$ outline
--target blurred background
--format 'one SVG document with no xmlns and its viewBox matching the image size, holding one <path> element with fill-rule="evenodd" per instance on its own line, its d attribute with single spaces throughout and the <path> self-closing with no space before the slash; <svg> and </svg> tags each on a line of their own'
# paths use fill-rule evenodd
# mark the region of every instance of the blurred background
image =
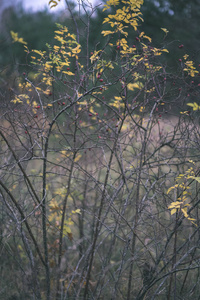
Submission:
<svg viewBox="0 0 200 300">
<path fill-rule="evenodd" d="M 70 30 L 74 30 L 69 12 L 65 1 L 61 0 L 56 8 L 51 9 L 48 5 L 48 0 L 37 0 L 33 1 L 29 0 L 18 1 L 8 0 L 0 0 L 0 70 L 3 75 L 13 71 L 13 66 L 17 64 L 20 65 L 26 63 L 25 56 L 21 45 L 12 44 L 10 33 L 11 30 L 18 33 L 28 44 L 29 49 L 45 50 L 45 44 L 53 42 L 53 32 L 56 28 L 55 23 L 65 24 Z M 177 69 L 180 64 L 179 60 L 186 52 L 198 65 L 200 62 L 199 54 L 200 48 L 200 0 L 187 1 L 183 0 L 145 0 L 142 11 L 144 22 L 141 26 L 140 31 L 143 31 L 152 38 L 154 46 L 158 46 L 162 45 L 170 51 L 167 58 L 168 63 L 167 67 L 170 68 L 170 73 Z M 91 20 L 90 49 L 92 51 L 97 43 L 102 43 L 101 31 L 105 28 L 101 25 L 106 13 L 101 12 L 103 5 L 106 1 L 93 0 L 95 1 L 84 1 L 85 4 L 90 3 L 94 6 L 98 6 Z M 76 1 L 71 0 L 67 2 L 77 19 L 84 18 L 85 11 L 79 11 Z M 165 28 L 170 32 L 163 40 L 163 32 L 160 27 Z M 130 43 L 135 43 L 133 36 L 129 36 Z M 84 41 L 84 33 L 82 37 Z"/>
</svg>

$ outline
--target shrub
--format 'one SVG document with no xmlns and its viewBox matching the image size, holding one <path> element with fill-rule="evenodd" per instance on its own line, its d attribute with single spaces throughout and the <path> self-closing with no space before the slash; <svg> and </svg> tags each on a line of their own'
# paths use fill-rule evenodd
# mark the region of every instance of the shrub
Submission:
<svg viewBox="0 0 200 300">
<path fill-rule="evenodd" d="M 198 296 L 198 259 L 199 255 L 198 214 L 199 197 L 198 174 L 199 148 L 198 105 L 193 103 L 193 95 L 198 92 L 198 71 L 187 55 L 183 56 L 176 76 L 172 75 L 160 61 L 161 55 L 169 52 L 165 47 L 155 48 L 151 39 L 139 27 L 142 17 L 140 10 L 143 1 L 122 1 L 123 5 L 118 8 L 119 1 L 111 0 L 103 7 L 108 14 L 104 21 L 111 29 L 102 30 L 105 45 L 95 45 L 92 53 L 79 43 L 80 35 L 86 33 L 86 42 L 90 36 L 89 23 L 95 11 L 92 5 L 82 3 L 88 21 L 76 29 L 76 35 L 63 25 L 57 24 L 54 46 L 47 44 L 45 51 L 31 50 L 20 36 L 12 32 L 13 41 L 23 43 L 28 61 L 26 71 L 17 78 L 17 88 L 12 92 L 11 101 L 2 96 L 3 106 L 0 129 L 1 143 L 1 176 L 0 180 L 2 237 L 1 251 L 4 255 L 1 263 L 5 289 L 0 292 L 3 297 L 46 299 L 152 299 L 158 295 L 160 299 L 184 296 L 188 298 Z M 183 173 L 184 185 L 174 185 L 175 178 Z M 127 27 L 134 40 L 132 44 L 127 43 Z M 168 29 L 162 28 L 164 38 Z M 75 26 L 77 20 L 72 16 Z"/>
</svg>

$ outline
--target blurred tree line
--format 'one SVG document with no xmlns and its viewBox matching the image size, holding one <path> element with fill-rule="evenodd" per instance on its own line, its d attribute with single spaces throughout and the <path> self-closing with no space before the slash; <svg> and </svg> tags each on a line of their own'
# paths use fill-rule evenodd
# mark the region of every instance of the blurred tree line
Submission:
<svg viewBox="0 0 200 300">
<path fill-rule="evenodd" d="M 178 65 L 178 60 L 182 54 L 179 50 L 183 49 L 185 53 L 189 54 L 194 61 L 199 62 L 200 41 L 198 37 L 199 37 L 200 30 L 198 25 L 200 18 L 200 0 L 195 0 L 191 1 L 179 0 L 175 1 L 171 0 L 166 1 L 164 0 L 152 1 L 154 0 L 147 0 L 143 8 L 143 13 L 145 21 L 144 26 L 144 31 L 148 34 L 150 34 L 152 38 L 155 43 L 161 39 L 162 34 L 159 27 L 164 27 L 168 29 L 169 33 L 166 39 L 165 43 L 167 43 L 168 49 L 170 52 L 168 59 L 170 66 L 174 66 L 174 64 Z M 180 47 L 182 44 L 182 48 Z"/>
<path fill-rule="evenodd" d="M 67 11 L 55 14 L 51 13 L 47 10 L 35 12 L 25 11 L 22 5 L 8 7 L 1 13 L 0 50 L 0 56 L 1 86 L 13 86 L 16 76 L 23 72 L 27 63 L 26 56 L 21 45 L 12 45 L 12 41 L 10 35 L 11 30 L 18 33 L 28 44 L 29 49 L 46 50 L 46 43 L 51 44 L 56 27 L 55 23 L 59 23 L 68 27 L 70 31 L 76 33 L 76 22 L 79 29 L 82 21 L 86 23 L 89 16 L 86 11 L 80 11 L 75 6 L 74 1 L 69 1 Z M 146 0 L 142 8 L 144 22 L 139 29 L 152 37 L 153 45 L 162 45 L 167 48 L 170 52 L 167 56 L 168 66 L 170 72 L 176 72 L 180 64 L 179 60 L 185 53 L 189 54 L 191 59 L 198 65 L 200 62 L 198 57 L 200 49 L 199 28 L 198 24 L 200 17 L 200 0 L 194 0 L 190 3 L 183 0 L 178 0 L 174 2 L 173 0 Z M 100 48 L 103 37 L 99 28 L 102 27 L 102 23 L 106 13 L 102 11 L 102 5 L 107 1 L 103 0 L 103 2 L 98 1 L 93 5 L 97 4 L 95 16 L 90 21 L 90 25 L 87 30 L 90 30 L 89 42 L 86 47 L 86 39 L 85 41 L 86 32 L 78 32 L 80 41 L 84 48 L 81 52 L 86 54 Z M 129 42 L 137 47 L 137 36 L 135 32 L 129 32 L 128 38 Z M 169 32 L 163 40 L 163 32 L 160 28 L 166 28 Z M 76 20 L 72 20 L 70 16 L 69 9 L 73 12 L 74 16 L 76 16 Z M 108 53 L 111 57 L 116 54 Z M 102 30 L 106 29 L 105 24 Z"/>
<path fill-rule="evenodd" d="M 192 59 L 198 63 L 198 57 L 200 49 L 200 43 L 199 36 L 200 30 L 198 24 L 200 17 L 200 0 L 194 0 L 189 2 L 182 0 L 172 1 L 174 0 L 146 0 L 143 6 L 142 11 L 145 22 L 141 27 L 140 31 L 144 31 L 147 35 L 151 36 L 155 45 L 161 43 L 163 38 L 163 33 L 161 27 L 166 28 L 169 32 L 163 42 L 163 46 L 167 46 L 169 51 L 173 49 L 168 56 L 168 61 L 169 67 L 177 66 L 179 62 L 178 60 L 182 54 L 181 49 L 184 48 L 184 52 L 190 55 Z M 1 20 L 0 49 L 0 64 L 1 72 L 5 67 L 9 70 L 14 70 L 10 67 L 17 64 L 26 64 L 26 59 L 20 45 L 13 47 L 10 36 L 10 31 L 12 30 L 19 33 L 28 44 L 30 49 L 38 49 L 45 50 L 47 42 L 50 44 L 53 38 L 53 32 L 56 28 L 55 23 L 63 24 L 76 32 L 73 19 L 71 20 L 68 13 L 51 14 L 46 10 L 32 13 L 23 9 L 22 5 L 15 7 L 10 7 L 4 10 Z M 91 31 L 89 45 L 91 52 L 96 48 L 100 48 L 102 36 L 99 27 L 101 25 L 106 13 L 102 11 L 102 5 L 99 5 L 96 11 L 96 17 L 92 19 L 90 26 Z M 79 22 L 81 13 L 83 19 L 87 20 L 87 12 L 77 12 L 77 22 Z M 129 34 L 129 40 L 131 44 L 136 44 L 135 36 Z M 70 9 L 75 11 L 75 4 L 69 2 Z M 85 36 L 84 31 L 80 35 L 80 39 L 84 40 Z M 107 1 L 103 0 L 102 4 L 105 2 Z"/>
</svg>

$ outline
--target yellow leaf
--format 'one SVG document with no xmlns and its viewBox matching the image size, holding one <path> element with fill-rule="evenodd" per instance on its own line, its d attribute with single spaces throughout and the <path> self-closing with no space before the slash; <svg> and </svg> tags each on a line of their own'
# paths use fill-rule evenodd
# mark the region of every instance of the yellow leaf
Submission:
<svg viewBox="0 0 200 300">
<path fill-rule="evenodd" d="M 11 34 L 11 36 L 13 40 L 13 42 L 18 42 L 26 45 L 28 43 L 24 41 L 23 38 L 19 38 L 18 35 L 19 34 L 12 31 L 10 32 Z"/>
<path fill-rule="evenodd" d="M 171 211 L 171 215 L 175 214 L 177 210 L 178 209 L 172 209 Z"/>
<path fill-rule="evenodd" d="M 200 177 L 189 176 L 188 178 L 190 178 L 195 180 L 200 183 Z"/>
<path fill-rule="evenodd" d="M 75 157 L 74 162 L 80 161 L 78 160 L 80 159 L 82 155 L 80 154 L 79 154 Z"/>
<path fill-rule="evenodd" d="M 169 194 L 171 190 L 175 188 L 174 186 L 173 186 L 169 188 L 167 192 L 167 194 Z"/>
<path fill-rule="evenodd" d="M 187 207 L 182 208 L 181 210 L 183 213 L 186 219 L 187 217 L 188 219 L 187 208 Z"/>
<path fill-rule="evenodd" d="M 64 225 L 63 232 L 63 236 L 67 235 L 72 233 L 71 228 L 68 226 Z M 68 221 L 67 223 L 69 223 Z"/>
<path fill-rule="evenodd" d="M 55 33 L 63 35 L 64 33 L 65 32 L 59 31 L 54 31 Z M 54 48 L 56 47 L 60 48 L 58 46 L 54 46 Z"/>
<path fill-rule="evenodd" d="M 34 52 L 40 55 L 42 55 L 42 52 L 37 50 L 31 50 Z"/>
<path fill-rule="evenodd" d="M 111 6 L 115 6 L 119 4 L 119 0 L 109 0 L 109 2 L 108 0 L 104 6 L 103 11 L 108 10 Z"/>
<path fill-rule="evenodd" d="M 110 35 L 108 34 L 113 34 L 115 32 L 111 31 L 102 31 L 101 33 L 105 36 Z"/>
<path fill-rule="evenodd" d="M 69 71 L 62 71 L 62 73 L 66 74 L 70 76 L 76 75 L 75 74 Z"/>
<path fill-rule="evenodd" d="M 145 108 L 146 107 L 142 106 L 140 108 L 140 112 L 143 112 Z"/>
<path fill-rule="evenodd" d="M 48 4 L 49 4 L 50 8 L 56 7 L 58 4 L 56 1 L 52 0 L 50 0 Z M 59 1 L 61 0 L 56 0 Z M 50 5 L 51 5 L 51 6 L 50 7 Z"/>
<path fill-rule="evenodd" d="M 149 36 L 145 35 L 142 37 L 145 38 L 149 40 L 150 43 L 152 40 Z"/>
<path fill-rule="evenodd" d="M 123 99 L 122 98 L 117 96 L 114 97 L 114 98 L 119 101 Z"/>
<path fill-rule="evenodd" d="M 162 49 L 162 52 L 166 52 L 168 53 L 170 52 L 166 49 Z"/>
<path fill-rule="evenodd" d="M 188 53 L 187 55 L 186 53 L 183 57 L 185 60 L 189 57 Z"/>
<path fill-rule="evenodd" d="M 76 213 L 81 214 L 81 210 L 79 209 L 74 210 L 76 211 L 72 211 L 73 215 L 74 214 Z"/>
<path fill-rule="evenodd" d="M 192 218 L 187 218 L 189 219 L 187 220 L 196 221 L 196 219 Z"/>
<path fill-rule="evenodd" d="M 167 34 L 169 31 L 165 28 L 161 28 L 161 30 L 165 32 Z"/>
<path fill-rule="evenodd" d="M 180 206 L 180 202 L 177 201 L 177 202 L 170 203 L 172 204 L 168 206 L 168 209 L 175 208 L 179 208 Z"/>
<path fill-rule="evenodd" d="M 135 88 L 140 89 L 143 87 L 143 84 L 139 82 L 135 82 L 137 83 L 129 83 L 127 86 L 128 89 L 132 91 L 134 91 Z"/>
<path fill-rule="evenodd" d="M 139 37 L 143 37 L 144 33 L 145 32 L 141 32 L 139 36 Z"/>
</svg>

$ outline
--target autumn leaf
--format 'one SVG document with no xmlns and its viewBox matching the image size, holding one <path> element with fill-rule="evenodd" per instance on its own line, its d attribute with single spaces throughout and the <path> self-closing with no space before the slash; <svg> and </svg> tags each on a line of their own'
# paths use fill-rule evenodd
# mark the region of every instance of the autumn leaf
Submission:
<svg viewBox="0 0 200 300">
<path fill-rule="evenodd" d="M 24 41 L 23 38 L 19 38 L 18 35 L 18 33 L 13 32 L 15 31 L 10 31 L 11 36 L 13 40 L 13 42 L 18 42 L 26 45 L 28 43 Z"/>
<path fill-rule="evenodd" d="M 171 215 L 175 214 L 177 210 L 178 209 L 172 209 L 171 211 Z"/>
<path fill-rule="evenodd" d="M 161 30 L 165 32 L 166 34 L 167 35 L 169 31 L 165 28 L 161 28 Z"/>
<path fill-rule="evenodd" d="M 195 180 L 200 183 L 200 177 L 189 176 L 188 178 L 190 178 Z"/>
<path fill-rule="evenodd" d="M 50 8 L 51 8 L 55 7 L 59 4 L 56 2 L 61 0 L 54 1 L 56 0 L 50 0 L 48 4 L 49 4 Z"/>
</svg>

